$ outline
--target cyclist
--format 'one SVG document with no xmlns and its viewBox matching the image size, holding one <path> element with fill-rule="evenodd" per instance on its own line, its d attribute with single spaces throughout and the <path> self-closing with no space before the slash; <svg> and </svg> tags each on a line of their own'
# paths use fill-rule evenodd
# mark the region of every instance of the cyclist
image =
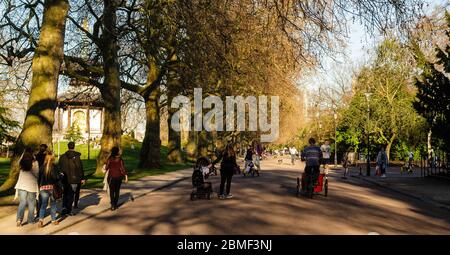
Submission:
<svg viewBox="0 0 450 255">
<path fill-rule="evenodd" d="M 321 148 L 314 144 L 316 143 L 316 142 L 314 138 L 310 138 L 309 141 L 309 146 L 308 146 L 303 150 L 302 155 L 302 160 L 303 158 L 306 162 L 305 170 L 306 176 L 311 176 L 312 174 L 312 180 L 314 185 L 317 183 L 320 172 L 320 164 L 322 160 L 322 153 Z"/>
</svg>

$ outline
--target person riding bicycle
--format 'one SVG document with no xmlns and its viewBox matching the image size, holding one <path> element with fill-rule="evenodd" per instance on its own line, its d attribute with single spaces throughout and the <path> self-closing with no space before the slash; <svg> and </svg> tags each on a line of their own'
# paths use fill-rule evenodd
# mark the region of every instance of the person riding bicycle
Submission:
<svg viewBox="0 0 450 255">
<path fill-rule="evenodd" d="M 321 148 L 314 144 L 316 143 L 316 142 L 314 138 L 310 138 L 309 141 L 309 146 L 306 147 L 302 152 L 302 158 L 305 162 L 306 163 L 305 170 L 306 175 L 312 175 L 312 179 L 314 186 L 317 182 L 320 174 L 320 166 L 322 159 L 322 153 Z"/>
<path fill-rule="evenodd" d="M 414 159 L 414 154 L 411 150 L 409 153 L 408 160 L 408 167 L 411 168 L 412 168 Z"/>
</svg>

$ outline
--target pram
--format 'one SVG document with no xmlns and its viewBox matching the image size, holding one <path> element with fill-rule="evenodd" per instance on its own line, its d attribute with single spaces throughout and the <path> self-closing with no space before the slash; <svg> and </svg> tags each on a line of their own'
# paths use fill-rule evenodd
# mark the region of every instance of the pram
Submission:
<svg viewBox="0 0 450 255">
<path fill-rule="evenodd" d="M 199 199 L 211 199 L 211 195 L 213 192 L 213 190 L 211 182 L 205 182 L 205 179 L 208 178 L 208 177 L 211 172 L 210 168 L 208 166 L 209 162 L 210 161 L 203 157 L 198 159 L 192 175 L 192 184 L 194 189 L 191 193 L 190 198 L 193 201 L 198 198 Z"/>
</svg>

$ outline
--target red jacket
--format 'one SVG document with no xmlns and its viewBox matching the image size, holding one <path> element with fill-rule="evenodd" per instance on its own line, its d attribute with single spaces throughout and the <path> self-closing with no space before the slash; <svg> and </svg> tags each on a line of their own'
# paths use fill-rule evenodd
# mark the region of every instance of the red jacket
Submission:
<svg viewBox="0 0 450 255">
<path fill-rule="evenodd" d="M 118 157 L 110 159 L 107 160 L 106 169 L 106 171 L 109 171 L 109 177 L 114 178 L 118 178 L 123 177 L 128 174 L 127 173 L 122 158 Z"/>
</svg>

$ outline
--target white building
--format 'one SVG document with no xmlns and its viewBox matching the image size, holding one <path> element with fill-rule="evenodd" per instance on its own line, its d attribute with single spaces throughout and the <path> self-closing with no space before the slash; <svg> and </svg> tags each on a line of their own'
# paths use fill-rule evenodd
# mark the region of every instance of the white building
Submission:
<svg viewBox="0 0 450 255">
<path fill-rule="evenodd" d="M 68 92 L 58 97 L 57 104 L 57 108 L 55 112 L 55 120 L 53 130 L 53 141 L 62 140 L 70 127 L 77 125 L 80 129 L 83 136 L 86 140 L 90 139 L 99 141 L 101 137 L 103 129 L 104 109 L 104 105 L 100 95 L 96 93 L 89 92 L 85 93 L 74 93 Z"/>
</svg>

